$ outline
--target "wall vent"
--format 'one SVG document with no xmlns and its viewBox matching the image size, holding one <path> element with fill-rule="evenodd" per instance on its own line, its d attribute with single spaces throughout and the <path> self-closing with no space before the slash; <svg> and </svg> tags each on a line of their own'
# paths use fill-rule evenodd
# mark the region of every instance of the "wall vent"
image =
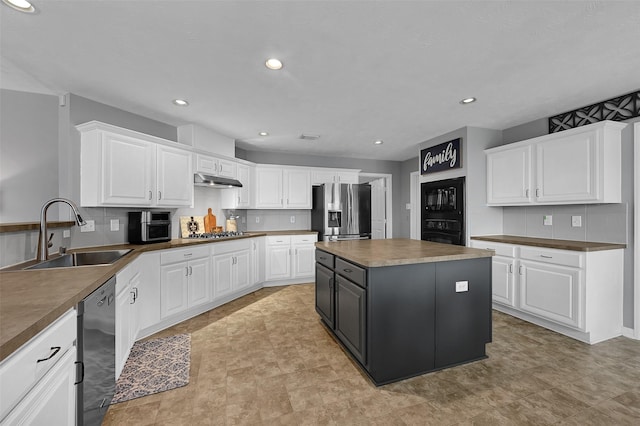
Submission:
<svg viewBox="0 0 640 426">
<path fill-rule="evenodd" d="M 304 140 L 318 140 L 320 137 L 320 135 L 308 134 L 304 134 L 304 133 L 299 136 L 299 139 Z"/>
</svg>

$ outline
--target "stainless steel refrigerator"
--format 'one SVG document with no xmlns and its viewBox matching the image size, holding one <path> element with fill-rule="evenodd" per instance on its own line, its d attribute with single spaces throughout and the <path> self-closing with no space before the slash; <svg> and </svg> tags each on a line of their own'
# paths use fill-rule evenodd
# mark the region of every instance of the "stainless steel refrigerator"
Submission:
<svg viewBox="0 0 640 426">
<path fill-rule="evenodd" d="M 311 226 L 313 230 L 318 232 L 319 241 L 329 241 L 355 239 L 371 239 L 371 186 L 367 184 L 324 184 L 317 186 L 313 186 L 313 204 L 311 214 Z"/>
</svg>

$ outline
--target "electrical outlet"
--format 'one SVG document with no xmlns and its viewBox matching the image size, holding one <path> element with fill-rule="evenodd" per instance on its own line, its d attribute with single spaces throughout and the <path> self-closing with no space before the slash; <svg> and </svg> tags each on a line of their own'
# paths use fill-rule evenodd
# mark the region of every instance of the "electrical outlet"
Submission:
<svg viewBox="0 0 640 426">
<path fill-rule="evenodd" d="M 63 230 L 63 238 L 69 238 L 70 236 L 70 230 Z"/>
<path fill-rule="evenodd" d="M 81 232 L 94 232 L 95 230 L 95 221 L 93 220 L 85 220 L 86 224 L 80 227 Z"/>
<path fill-rule="evenodd" d="M 405 205 L 406 210 L 411 210 L 411 203 L 406 203 L 406 207 Z"/>
<path fill-rule="evenodd" d="M 242 217 L 241 218 L 241 223 L 244 224 L 246 223 L 246 217 L 244 216 Z"/>
<path fill-rule="evenodd" d="M 290 215 L 290 223 L 293 224 L 296 222 L 296 217 L 292 215 L 291 217 Z"/>
<path fill-rule="evenodd" d="M 572 223 L 571 221 L 572 227 L 581 227 L 582 225 L 582 217 L 580 216 L 573 216 L 571 217 Z"/>
<path fill-rule="evenodd" d="M 111 219 L 110 222 L 110 230 L 113 231 L 119 231 L 119 219 Z"/>
<path fill-rule="evenodd" d="M 552 226 L 552 215 L 547 215 L 543 216 L 543 225 L 546 226 Z"/>
<path fill-rule="evenodd" d="M 255 218 L 255 223 L 260 223 L 260 218 L 261 217 L 257 216 Z"/>
<path fill-rule="evenodd" d="M 467 292 L 468 290 L 468 281 L 456 281 L 456 292 Z"/>
</svg>

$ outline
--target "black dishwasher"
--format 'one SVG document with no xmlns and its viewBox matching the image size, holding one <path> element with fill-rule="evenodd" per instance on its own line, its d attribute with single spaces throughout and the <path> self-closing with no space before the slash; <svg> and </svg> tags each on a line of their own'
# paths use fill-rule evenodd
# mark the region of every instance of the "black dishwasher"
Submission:
<svg viewBox="0 0 640 426">
<path fill-rule="evenodd" d="M 77 346 L 78 362 L 82 368 L 81 378 L 77 386 L 77 425 L 97 426 L 101 424 L 115 392 L 115 284 L 116 280 L 114 276 L 78 304 L 78 337 Z"/>
</svg>

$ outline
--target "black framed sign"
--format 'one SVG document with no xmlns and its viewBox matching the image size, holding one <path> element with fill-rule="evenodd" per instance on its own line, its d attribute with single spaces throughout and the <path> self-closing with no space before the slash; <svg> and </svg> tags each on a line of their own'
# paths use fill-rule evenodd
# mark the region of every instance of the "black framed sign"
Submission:
<svg viewBox="0 0 640 426">
<path fill-rule="evenodd" d="M 460 147 L 461 137 L 453 140 L 431 147 L 420 150 L 421 171 L 421 175 L 459 168 L 461 167 L 461 151 Z"/>
</svg>

